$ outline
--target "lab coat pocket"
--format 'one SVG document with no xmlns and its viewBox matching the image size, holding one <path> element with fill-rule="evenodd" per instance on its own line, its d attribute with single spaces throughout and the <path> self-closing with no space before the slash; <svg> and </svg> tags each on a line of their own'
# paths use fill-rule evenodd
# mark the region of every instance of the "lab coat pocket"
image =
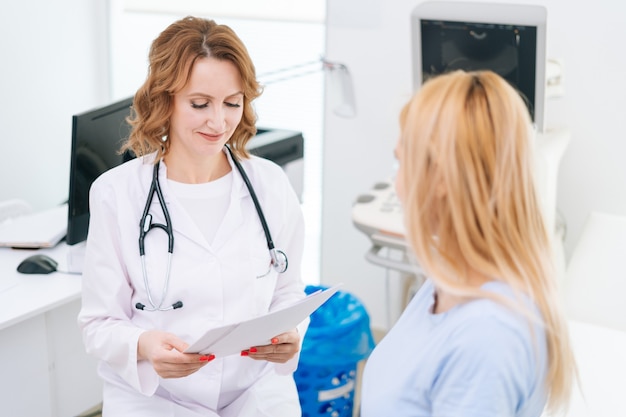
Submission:
<svg viewBox="0 0 626 417">
<path fill-rule="evenodd" d="M 271 259 L 267 251 L 262 257 L 258 253 L 251 257 L 251 263 L 255 278 L 254 277 L 255 298 L 257 306 L 257 314 L 264 314 L 268 311 L 272 301 L 276 284 L 277 273 L 271 264 Z"/>
<path fill-rule="evenodd" d="M 271 259 L 268 255 L 268 257 L 253 258 L 252 260 L 253 270 L 255 271 L 255 275 L 256 279 L 260 279 L 265 278 L 271 275 L 273 268 L 271 263 Z"/>
</svg>

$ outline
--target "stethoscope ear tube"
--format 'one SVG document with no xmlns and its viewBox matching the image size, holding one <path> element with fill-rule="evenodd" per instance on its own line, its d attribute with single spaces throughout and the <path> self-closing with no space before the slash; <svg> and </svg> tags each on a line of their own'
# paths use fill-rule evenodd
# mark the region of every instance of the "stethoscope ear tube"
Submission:
<svg viewBox="0 0 626 417">
<path fill-rule="evenodd" d="M 139 247 L 140 256 L 145 256 L 145 237 L 150 230 L 155 227 L 160 228 L 166 232 L 168 236 L 168 253 L 173 254 L 174 238 L 172 224 L 169 212 L 167 209 L 158 178 L 158 173 L 160 165 L 160 160 L 154 164 L 152 180 L 146 203 L 140 222 Z M 152 222 L 152 216 L 149 212 L 155 192 L 165 218 L 165 224 L 155 223 Z"/>
<path fill-rule="evenodd" d="M 288 266 L 287 258 L 285 253 L 277 249 L 276 251 L 264 214 L 252 185 L 245 171 L 228 145 L 224 145 L 228 151 L 249 192 L 254 204 L 266 238 L 268 250 L 269 250 L 273 265 L 277 272 L 281 273 L 286 271 Z"/>
<path fill-rule="evenodd" d="M 136 303 L 135 307 L 140 310 L 151 311 L 166 311 L 174 309 L 181 308 L 183 305 L 182 301 L 178 301 L 168 307 L 163 308 L 162 306 L 168 291 L 170 277 L 172 253 L 168 253 L 166 272 L 166 277 L 164 282 L 164 286 L 162 290 L 162 296 L 158 306 L 154 303 L 148 281 L 147 271 L 145 263 L 145 255 L 140 256 L 141 260 L 144 283 L 149 302 L 151 307 L 148 307 L 141 303 Z"/>
<path fill-rule="evenodd" d="M 166 308 L 149 308 L 143 304 L 139 302 L 135 304 L 135 308 L 139 310 L 148 311 L 165 311 L 177 309 L 183 307 L 183 305 L 182 301 L 177 301 L 177 302 Z"/>
</svg>

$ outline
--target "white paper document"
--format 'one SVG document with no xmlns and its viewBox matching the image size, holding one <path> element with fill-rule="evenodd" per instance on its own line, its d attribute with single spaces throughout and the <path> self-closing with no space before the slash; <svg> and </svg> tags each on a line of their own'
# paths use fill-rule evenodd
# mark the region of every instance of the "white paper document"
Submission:
<svg viewBox="0 0 626 417">
<path fill-rule="evenodd" d="M 212 329 L 207 332 L 185 350 L 186 353 L 193 353 L 212 354 L 218 356 L 239 355 L 242 351 L 254 346 L 269 345 L 273 337 L 293 329 L 327 301 L 331 296 L 337 292 L 341 284 L 339 284 L 330 288 L 313 293 L 292 305 L 256 318 L 241 322 Z"/>
<path fill-rule="evenodd" d="M 0 224 L 0 246 L 5 247 L 28 248 L 40 248 L 53 247 L 66 235 L 68 214 L 68 204 L 63 204 L 44 211 L 23 215 L 9 219 Z"/>
</svg>

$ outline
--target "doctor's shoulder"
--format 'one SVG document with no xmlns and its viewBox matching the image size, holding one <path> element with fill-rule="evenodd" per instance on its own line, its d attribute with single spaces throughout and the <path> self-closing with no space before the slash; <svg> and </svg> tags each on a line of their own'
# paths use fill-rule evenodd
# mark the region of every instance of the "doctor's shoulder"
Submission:
<svg viewBox="0 0 626 417">
<path fill-rule="evenodd" d="M 146 175 L 150 176 L 153 169 L 153 155 L 148 155 L 132 159 L 110 169 L 106 171 L 96 178 L 91 187 L 90 193 L 109 188 L 119 191 L 126 189 L 131 189 L 137 186 L 137 184 L 143 182 Z"/>
<path fill-rule="evenodd" d="M 284 169 L 279 165 L 271 160 L 253 155 L 251 155 L 250 158 L 244 159 L 241 162 L 250 179 L 254 186 L 263 189 L 270 188 L 265 192 L 272 192 L 269 190 L 275 190 L 280 192 L 284 192 L 284 187 L 291 187 L 291 184 Z"/>
<path fill-rule="evenodd" d="M 247 173 L 253 186 L 257 189 L 262 190 L 263 198 L 269 198 L 288 203 L 288 206 L 295 205 L 300 206 L 300 199 L 297 194 L 292 183 L 283 167 L 271 160 L 259 157 L 251 154 L 250 158 L 242 160 L 243 166 Z"/>
</svg>

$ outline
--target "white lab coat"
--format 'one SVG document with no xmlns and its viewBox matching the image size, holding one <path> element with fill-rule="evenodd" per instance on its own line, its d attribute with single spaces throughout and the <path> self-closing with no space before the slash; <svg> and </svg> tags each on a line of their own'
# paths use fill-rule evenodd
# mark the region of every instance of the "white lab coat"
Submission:
<svg viewBox="0 0 626 417">
<path fill-rule="evenodd" d="M 163 416 L 300 416 L 293 375 L 299 356 L 279 365 L 235 355 L 216 359 L 186 378 L 160 379 L 148 361 L 137 361 L 137 340 L 144 330 L 155 329 L 170 332 L 191 343 L 209 328 L 243 320 L 266 313 L 305 297 L 300 272 L 304 233 L 303 218 L 297 197 L 283 170 L 272 162 L 255 157 L 241 161 L 258 196 L 276 247 L 288 254 L 289 268 L 280 275 L 273 270 L 264 278 L 256 278 L 267 271 L 270 259 L 264 233 L 247 188 L 229 157 L 234 177 L 230 205 L 212 243 L 208 243 L 193 221 L 168 189 L 166 166 L 162 161 L 159 170 L 159 178 L 174 230 L 174 250 L 171 262 L 171 278 L 163 306 L 169 306 L 180 300 L 185 305 L 177 310 L 150 312 L 135 309 L 136 302 L 150 306 L 144 283 L 138 245 L 139 225 L 152 179 L 154 154 L 130 161 L 103 174 L 93 183 L 90 195 L 90 221 L 83 274 L 82 309 L 78 318 L 87 352 L 100 360 L 99 373 L 104 381 L 104 415 Z M 146 236 L 145 259 L 153 301 L 158 305 L 163 295 L 167 256 L 167 234 L 156 227 Z M 155 223 L 166 223 L 156 195 L 149 209 Z M 307 325 L 307 320 L 298 327 L 302 339 Z"/>
</svg>

